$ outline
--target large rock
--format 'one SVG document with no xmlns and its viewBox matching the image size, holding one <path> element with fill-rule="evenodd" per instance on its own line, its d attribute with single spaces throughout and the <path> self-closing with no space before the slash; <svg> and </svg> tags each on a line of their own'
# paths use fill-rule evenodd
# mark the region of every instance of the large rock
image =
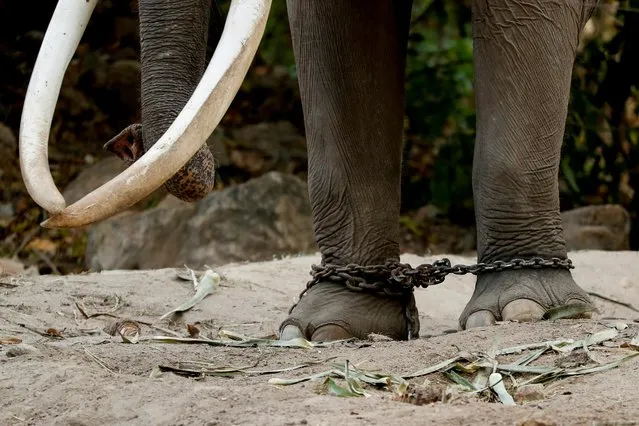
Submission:
<svg viewBox="0 0 639 426">
<path fill-rule="evenodd" d="M 100 160 L 93 164 L 83 169 L 74 180 L 69 183 L 65 188 L 62 194 L 68 204 L 74 203 L 90 192 L 96 189 L 126 169 L 126 166 L 122 160 L 114 156 L 112 156 Z"/>
<path fill-rule="evenodd" d="M 581 207 L 561 213 L 568 250 L 606 250 L 610 251 L 619 250 L 629 250 L 630 215 L 621 205 L 602 205 Z"/>
<path fill-rule="evenodd" d="M 289 121 L 280 121 L 273 123 L 268 122 L 245 126 L 230 131 L 230 138 L 224 139 L 230 161 L 234 166 L 254 176 L 260 175 L 266 172 L 273 171 L 296 173 L 306 169 L 307 161 L 307 148 L 306 141 Z"/>
<path fill-rule="evenodd" d="M 217 265 L 238 261 L 254 261 L 271 259 L 275 256 L 312 252 L 316 251 L 306 184 L 296 177 L 278 172 L 272 172 L 246 183 L 213 193 L 197 203 L 189 204 L 170 197 L 156 207 L 139 213 L 127 212 L 94 226 L 90 229 L 86 252 L 86 265 L 94 270 L 111 269 L 141 269 L 188 265 L 192 267 L 200 267 L 206 264 Z"/>
</svg>

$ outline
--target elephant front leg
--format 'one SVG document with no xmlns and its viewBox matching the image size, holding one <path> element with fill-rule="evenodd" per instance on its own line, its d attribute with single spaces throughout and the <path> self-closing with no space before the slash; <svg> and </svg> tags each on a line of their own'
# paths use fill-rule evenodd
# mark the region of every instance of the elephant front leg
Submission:
<svg viewBox="0 0 639 426">
<path fill-rule="evenodd" d="M 325 1 L 309 0 L 289 0 L 287 4 L 303 105 L 309 156 L 308 184 L 316 238 L 325 263 L 341 265 L 355 263 L 361 265 L 381 264 L 390 259 L 399 260 L 398 225 L 400 201 L 400 176 L 405 52 L 410 14 L 410 3 L 387 0 L 364 3 L 356 0 Z M 365 338 L 369 333 L 377 333 L 400 339 L 408 338 L 408 316 L 412 322 L 412 336 L 418 336 L 417 314 L 412 293 L 399 300 L 350 290 L 341 284 L 323 282 L 309 289 L 282 325 L 280 338 L 284 340 L 302 336 L 316 340 L 330 340 L 351 337 Z"/>
<path fill-rule="evenodd" d="M 576 0 L 473 0 L 477 117 L 477 140 L 474 153 L 473 184 L 477 223 L 478 259 L 482 262 L 539 256 L 544 258 L 557 257 L 563 258 L 567 255 L 559 209 L 558 170 L 571 84 L 571 75 L 580 33 L 593 7 L 592 1 Z M 532 321 L 541 319 L 548 308 L 571 304 L 590 304 L 587 295 L 574 281 L 569 271 L 550 269 L 523 269 L 483 274 L 478 277 L 474 294 L 460 318 L 460 327 L 466 328 L 491 324 L 498 320 Z"/>
</svg>

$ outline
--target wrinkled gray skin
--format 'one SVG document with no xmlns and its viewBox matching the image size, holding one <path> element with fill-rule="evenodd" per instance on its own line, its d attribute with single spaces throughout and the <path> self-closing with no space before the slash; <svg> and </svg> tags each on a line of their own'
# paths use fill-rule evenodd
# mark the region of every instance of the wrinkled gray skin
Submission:
<svg viewBox="0 0 639 426">
<path fill-rule="evenodd" d="M 366 2 L 351 0 L 328 1 L 288 0 L 289 16 L 303 105 L 309 153 L 309 188 L 316 238 L 325 262 L 335 264 L 375 264 L 399 258 L 399 216 L 405 57 L 411 2 L 388 0 Z M 477 118 L 477 137 L 474 156 L 473 183 L 477 223 L 478 260 L 484 262 L 534 256 L 565 258 L 567 253 L 560 219 L 557 176 L 569 95 L 572 69 L 581 30 L 595 5 L 583 0 L 473 0 Z M 171 123 L 194 89 L 203 70 L 209 0 L 140 0 L 142 47 L 142 99 L 145 146 L 150 146 Z M 308 291 L 281 328 L 281 339 L 302 336 L 322 341 L 353 336 L 362 338 L 374 332 L 400 339 L 409 338 L 408 317 L 412 322 L 411 337 L 418 337 L 417 312 L 412 295 L 400 300 L 353 292 L 339 285 L 324 282 Z M 574 303 L 591 303 L 567 270 L 540 269 L 491 273 L 479 276 L 474 293 L 459 321 L 462 328 L 490 325 L 497 320 L 538 321 L 549 308 Z M 209 162 L 195 159 L 193 177 L 204 175 Z"/>
</svg>

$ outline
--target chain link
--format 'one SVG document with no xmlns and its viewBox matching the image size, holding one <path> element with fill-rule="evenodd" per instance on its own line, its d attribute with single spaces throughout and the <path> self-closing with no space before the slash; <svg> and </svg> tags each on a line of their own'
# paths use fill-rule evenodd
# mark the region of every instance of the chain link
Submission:
<svg viewBox="0 0 639 426">
<path fill-rule="evenodd" d="M 402 297 L 413 292 L 415 287 L 426 287 L 442 283 L 448 274 L 461 275 L 469 274 L 478 275 L 484 273 L 531 268 L 535 269 L 548 268 L 574 269 L 571 259 L 534 257 L 529 259 L 516 258 L 510 261 L 502 261 L 484 262 L 471 265 L 451 265 L 450 260 L 446 258 L 436 261 L 432 264 L 423 264 L 414 268 L 410 265 L 394 261 L 389 261 L 384 264 L 365 266 L 351 264 L 340 266 L 323 264 L 319 265 L 312 265 L 311 270 L 312 279 L 307 283 L 306 287 L 299 296 L 298 301 L 311 288 L 321 282 L 343 283 L 350 290 L 360 292 L 364 291 L 381 294 L 392 297 Z M 289 312 L 294 309 L 294 305 Z"/>
</svg>

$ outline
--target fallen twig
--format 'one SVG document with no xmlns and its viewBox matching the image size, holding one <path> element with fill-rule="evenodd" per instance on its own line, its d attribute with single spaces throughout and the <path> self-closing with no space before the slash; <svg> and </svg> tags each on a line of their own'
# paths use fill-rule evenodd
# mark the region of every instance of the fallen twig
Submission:
<svg viewBox="0 0 639 426">
<path fill-rule="evenodd" d="M 181 343 L 190 344 L 205 344 L 213 346 L 234 347 L 261 347 L 265 346 L 272 347 L 307 348 L 322 348 L 341 343 L 351 341 L 354 339 L 348 339 L 325 342 L 312 342 L 302 338 L 297 338 L 286 341 L 271 339 L 248 338 L 239 340 L 237 339 L 210 339 L 201 337 L 199 338 L 174 337 L 164 336 L 152 336 L 154 337 L 142 338 L 139 340 L 151 341 L 161 343 L 168 343 L 177 344 Z"/>
<path fill-rule="evenodd" d="M 1 279 L 0 277 L 0 287 L 4 287 L 13 288 L 21 286 L 15 282 L 15 277 L 9 277 L 7 278 L 11 278 L 9 280 L 5 279 L 8 277 L 2 277 Z"/>
<path fill-rule="evenodd" d="M 587 293 L 591 296 L 593 296 L 621 306 L 623 306 L 635 312 L 639 312 L 639 308 L 638 308 L 633 305 L 629 303 L 620 301 L 613 298 L 596 292 L 590 291 Z"/>
<path fill-rule="evenodd" d="M 168 371 L 180 375 L 190 377 L 213 376 L 232 376 L 236 374 L 251 375 L 262 375 L 273 374 L 292 371 L 303 368 L 324 363 L 336 358 L 335 356 L 319 361 L 310 361 L 290 367 L 276 369 L 254 370 L 250 369 L 256 367 L 257 363 L 249 366 L 238 367 L 228 366 L 213 366 L 212 364 L 203 362 L 180 362 L 178 366 L 167 366 L 163 365 L 157 366 L 161 372 Z"/>
<path fill-rule="evenodd" d="M 117 375 L 117 373 L 116 373 L 112 370 L 102 361 L 94 354 L 87 349 L 85 347 L 84 351 L 97 363 L 104 369 L 112 374 Z"/>
<path fill-rule="evenodd" d="M 99 312 L 91 314 L 87 314 L 83 307 L 82 307 L 78 301 L 75 301 L 75 305 L 78 310 L 82 316 L 86 319 L 95 318 L 95 317 L 104 316 L 120 320 L 131 320 L 137 322 L 146 326 L 167 334 L 177 337 L 181 337 L 181 334 L 165 328 L 157 326 L 152 323 L 145 321 L 131 318 L 127 318 L 113 314 L 110 312 Z"/>
</svg>

